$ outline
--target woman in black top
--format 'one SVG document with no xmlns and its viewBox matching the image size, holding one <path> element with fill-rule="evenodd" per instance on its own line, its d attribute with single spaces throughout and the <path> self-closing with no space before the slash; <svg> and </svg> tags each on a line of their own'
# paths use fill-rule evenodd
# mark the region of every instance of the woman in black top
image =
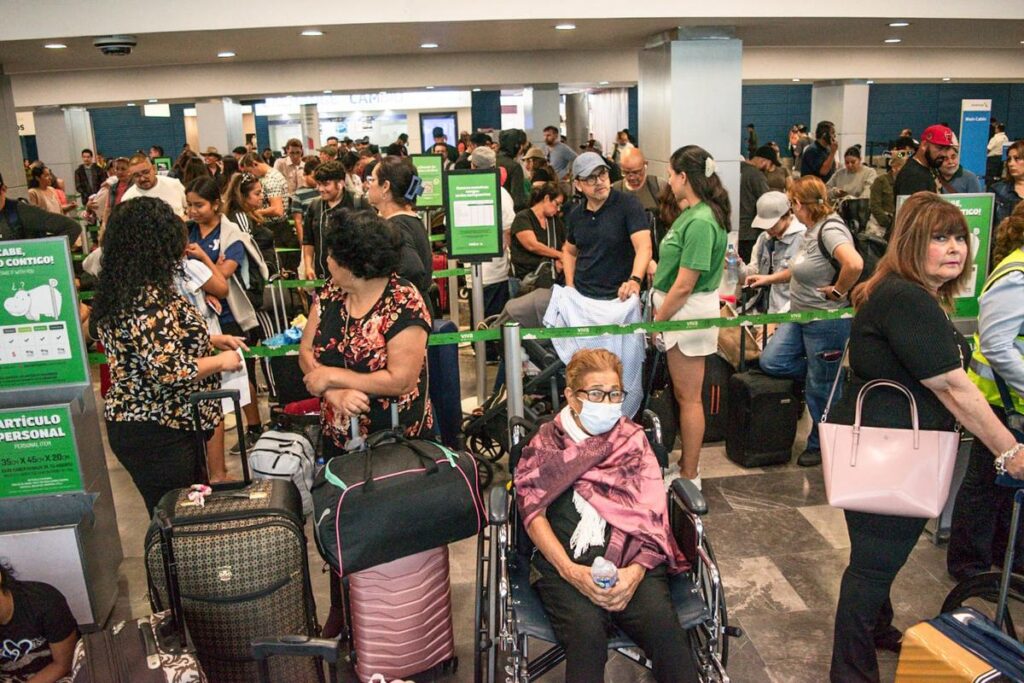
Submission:
<svg viewBox="0 0 1024 683">
<path fill-rule="evenodd" d="M 553 260 L 560 273 L 561 267 L 561 247 L 564 240 L 564 227 L 558 218 L 565 196 L 556 183 L 545 183 L 533 189 L 530 198 L 530 208 L 519 212 L 511 225 L 511 255 L 513 275 L 520 280 L 527 275 L 535 271 L 542 262 Z"/>
<path fill-rule="evenodd" d="M 853 302 L 858 312 L 853 321 L 849 343 L 850 365 L 855 379 L 832 415 L 841 423 L 850 424 L 859 388 L 869 380 L 886 379 L 900 383 L 915 396 L 922 430 L 952 430 L 958 421 L 995 453 L 1010 453 L 1006 468 L 1016 477 L 1024 476 L 1024 457 L 1010 432 L 999 421 L 964 371 L 970 350 L 947 316 L 954 296 L 969 280 L 972 270 L 964 267 L 971 259 L 967 226 L 960 210 L 929 191 L 914 194 L 901 208 L 887 251 L 871 279 L 853 291 Z M 926 519 L 845 511 L 851 545 L 850 562 L 843 575 L 836 616 L 831 671 L 832 683 L 878 682 L 879 678 L 875 647 L 898 651 L 902 634 L 892 626 L 893 609 L 889 596 L 891 585 L 924 528 Z M 909 402 L 897 390 L 882 388 L 872 391 L 864 403 L 863 425 L 906 428 L 910 423 Z"/>
<path fill-rule="evenodd" d="M 382 217 L 398 229 L 403 240 L 397 274 L 414 284 L 429 307 L 429 290 L 432 283 L 432 253 L 427 230 L 415 211 L 415 199 L 423 192 L 422 183 L 411 160 L 407 157 L 388 156 L 373 166 L 371 173 L 367 176 L 367 199 Z"/>
<path fill-rule="evenodd" d="M 0 562 L 0 679 L 6 683 L 22 683 L 30 680 L 34 683 L 56 683 L 71 673 L 74 650 L 79 637 L 77 626 L 64 596 L 54 587 L 44 583 L 17 580 L 10 566 Z"/>
</svg>

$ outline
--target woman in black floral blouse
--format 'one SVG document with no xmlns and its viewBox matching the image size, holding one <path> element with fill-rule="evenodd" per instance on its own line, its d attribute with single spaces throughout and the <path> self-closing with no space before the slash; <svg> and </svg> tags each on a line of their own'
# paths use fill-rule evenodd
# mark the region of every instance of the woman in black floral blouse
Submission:
<svg viewBox="0 0 1024 683">
<path fill-rule="evenodd" d="M 325 436 L 325 458 L 341 455 L 350 436 L 349 417 L 360 415 L 360 430 L 363 436 L 391 426 L 390 407 L 392 400 L 398 401 L 400 425 L 410 437 L 431 431 L 433 422 L 428 393 L 426 347 L 431 319 L 420 293 L 409 281 L 396 276 L 403 239 L 393 226 L 371 212 L 343 212 L 336 218 L 326 238 L 327 262 L 330 277 L 312 308 L 300 348 L 300 364 L 305 373 L 305 384 L 311 393 L 322 397 L 321 422 Z"/>
<path fill-rule="evenodd" d="M 240 337 L 208 334 L 205 320 L 194 306 L 176 292 L 174 281 L 188 242 L 183 224 L 164 201 L 143 196 L 118 205 L 112 212 L 104 237 L 101 270 L 91 317 L 109 359 L 112 385 L 105 401 L 104 415 L 111 449 L 132 477 L 150 513 L 165 493 L 197 482 L 196 441 L 189 401 L 192 392 L 219 389 L 219 372 L 240 369 L 242 361 L 235 349 L 245 348 Z M 219 404 L 202 405 L 201 418 L 203 430 L 212 430 L 220 420 Z M 214 349 L 231 352 L 215 354 Z"/>
</svg>

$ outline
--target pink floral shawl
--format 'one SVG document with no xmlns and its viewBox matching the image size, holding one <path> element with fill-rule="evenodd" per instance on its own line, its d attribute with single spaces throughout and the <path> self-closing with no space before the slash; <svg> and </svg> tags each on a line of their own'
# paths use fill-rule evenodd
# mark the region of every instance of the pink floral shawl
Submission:
<svg viewBox="0 0 1024 683">
<path fill-rule="evenodd" d="M 613 530 L 604 556 L 620 568 L 635 562 L 650 570 L 666 562 L 670 573 L 678 573 L 689 569 L 689 563 L 679 548 L 670 529 L 667 498 L 659 466 L 641 427 L 624 417 L 608 433 L 576 443 L 568 436 L 561 423 L 559 416 L 546 423 L 524 449 L 515 473 L 516 495 L 522 520 L 526 527 L 556 499 L 571 487 L 592 505 Z"/>
</svg>

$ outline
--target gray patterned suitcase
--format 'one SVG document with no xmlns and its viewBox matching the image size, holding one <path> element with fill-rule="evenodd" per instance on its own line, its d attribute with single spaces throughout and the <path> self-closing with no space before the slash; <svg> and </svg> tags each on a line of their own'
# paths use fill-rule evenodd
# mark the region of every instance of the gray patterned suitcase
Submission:
<svg viewBox="0 0 1024 683">
<path fill-rule="evenodd" d="M 169 517 L 174 528 L 172 546 L 176 563 L 184 620 L 199 659 L 209 679 L 218 683 L 250 683 L 257 679 L 257 666 L 251 655 L 251 641 L 286 634 L 317 636 L 316 613 L 310 582 L 301 498 L 291 480 L 250 480 L 246 470 L 246 481 L 234 486 L 216 487 L 201 507 L 189 500 L 187 490 L 172 491 L 163 498 L 156 509 Z M 161 537 L 158 529 L 152 525 L 146 538 L 145 555 L 153 611 L 166 609 L 168 599 L 161 555 Z M 271 662 L 273 681 L 283 683 L 306 683 L 320 680 L 319 663 L 314 657 Z M 219 397 L 219 392 L 211 392 L 197 400 Z"/>
</svg>

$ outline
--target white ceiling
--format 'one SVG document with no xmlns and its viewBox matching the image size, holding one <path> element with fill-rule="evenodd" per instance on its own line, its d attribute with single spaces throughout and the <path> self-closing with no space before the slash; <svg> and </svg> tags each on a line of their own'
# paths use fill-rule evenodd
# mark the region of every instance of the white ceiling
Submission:
<svg viewBox="0 0 1024 683">
<path fill-rule="evenodd" d="M 808 48 L 875 48 L 888 51 L 898 60 L 901 50 L 929 48 L 958 49 L 1006 49 L 1008 60 L 1024 60 L 1024 20 L 958 19 L 953 27 L 947 19 L 916 19 L 906 28 L 888 28 L 888 18 L 667 18 L 579 19 L 575 31 L 555 31 L 552 19 L 418 23 L 386 23 L 320 26 L 325 35 L 314 38 L 300 37 L 298 27 L 255 28 L 208 31 L 137 33 L 138 47 L 127 57 L 106 57 L 92 46 L 92 37 L 50 36 L 46 38 L 0 42 L 0 63 L 7 74 L 242 62 L 268 62 L 365 56 L 565 50 L 570 51 L 641 48 L 653 37 L 678 27 L 729 26 L 745 47 Z M 68 49 L 52 50 L 41 47 L 46 42 L 64 42 Z M 217 52 L 227 50 L 237 53 L 233 59 L 217 59 Z M 424 50 L 418 46 L 426 41 L 440 44 L 437 50 Z M 887 46 L 882 41 L 893 36 L 903 39 L 899 45 Z M 1024 6 L 1024 0 L 1004 0 L 1009 4 Z"/>
</svg>

